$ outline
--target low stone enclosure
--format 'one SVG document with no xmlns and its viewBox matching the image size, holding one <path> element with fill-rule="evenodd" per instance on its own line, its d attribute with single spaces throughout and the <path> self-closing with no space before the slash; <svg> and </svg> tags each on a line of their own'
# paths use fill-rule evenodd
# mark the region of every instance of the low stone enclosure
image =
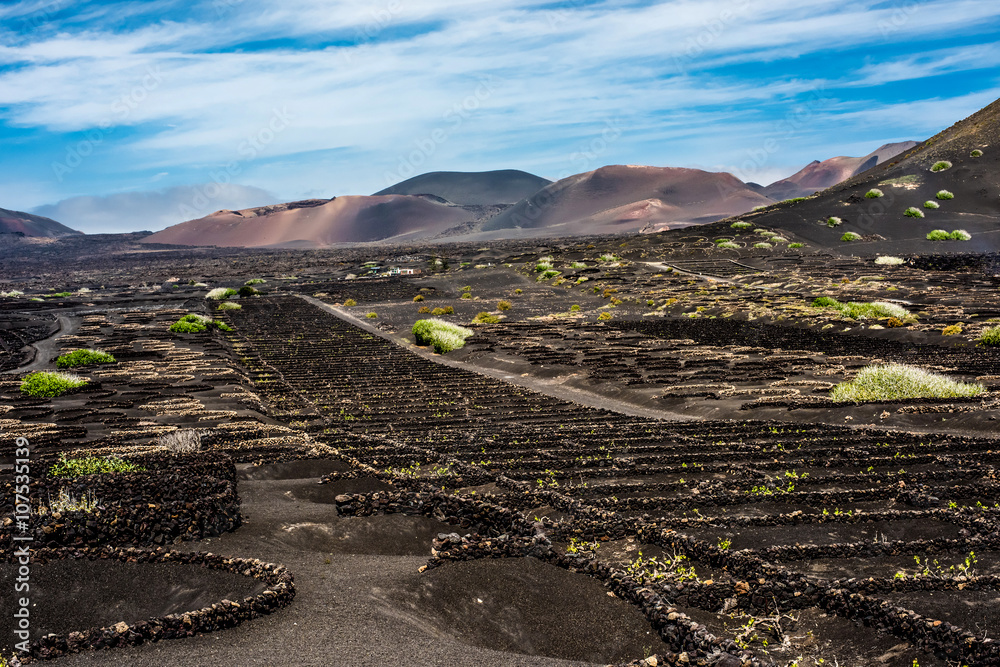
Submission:
<svg viewBox="0 0 1000 667">
<path fill-rule="evenodd" d="M 292 576 L 282 565 L 164 549 L 238 530 L 242 522 L 235 462 L 276 462 L 323 457 L 339 460 L 345 469 L 321 478 L 334 489 L 356 478 L 379 482 L 379 491 L 336 493 L 333 508 L 340 518 L 401 513 L 432 517 L 455 527 L 429 544 L 428 571 L 473 558 L 531 558 L 594 578 L 642 611 L 670 651 L 637 659 L 633 665 L 787 665 L 809 647 L 792 637 L 793 619 L 824 613 L 861 638 L 908 642 L 921 648 L 920 664 L 1000 665 L 1000 646 L 992 637 L 1000 588 L 1000 488 L 996 439 L 766 420 L 667 422 L 582 406 L 469 371 L 443 366 L 339 319 L 291 294 L 255 299 L 224 315 L 235 331 L 202 339 L 150 334 L 181 312 L 131 316 L 116 324 L 115 344 L 138 355 L 126 370 L 102 369 L 84 392 L 44 401 L 17 396 L 11 380 L 2 385 L 5 427 L 38 443 L 37 471 L 45 469 L 69 449 L 125 456 L 144 471 L 64 478 L 38 474 L 29 487 L 33 499 L 93 495 L 100 502 L 89 511 L 33 512 L 27 531 L 35 538 L 34 561 L 41 566 L 86 562 L 88 567 L 195 566 L 248 579 L 247 594 L 136 623 L 70 630 L 34 639 L 25 663 L 90 649 L 121 647 L 217 630 L 292 604 Z M 173 455 L 155 447 L 155 436 L 192 423 L 205 431 L 200 452 Z M 612 340 L 629 328 L 677 341 L 664 327 L 593 325 Z M 967 372 L 996 375 L 991 354 L 977 356 Z M 15 524 L 0 525 L 4 554 L 13 554 Z M 0 496 L 7 509 L 18 502 L 15 485 L 4 483 Z M 624 381 L 629 369 L 608 364 L 608 380 Z M 379 299 L 400 296 L 379 284 Z M 109 326 L 94 315 L 94 329 Z"/>
</svg>

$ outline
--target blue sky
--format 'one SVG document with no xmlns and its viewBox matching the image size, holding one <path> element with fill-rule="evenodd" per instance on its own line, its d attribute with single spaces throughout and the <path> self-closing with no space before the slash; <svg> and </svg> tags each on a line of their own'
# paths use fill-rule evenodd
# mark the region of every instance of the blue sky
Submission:
<svg viewBox="0 0 1000 667">
<path fill-rule="evenodd" d="M 553 179 L 611 164 L 698 167 L 766 184 L 792 173 L 813 159 L 865 154 L 886 142 L 926 138 L 1000 97 L 1000 10 L 994 0 L 930 0 L 918 2 L 847 2 L 828 0 L 609 1 L 457 0 L 155 0 L 124 2 L 26 0 L 0 3 L 0 208 L 39 212 L 86 232 L 156 229 L 222 208 L 237 208 L 296 199 L 375 192 L 398 180 L 427 171 L 519 168 Z"/>
</svg>

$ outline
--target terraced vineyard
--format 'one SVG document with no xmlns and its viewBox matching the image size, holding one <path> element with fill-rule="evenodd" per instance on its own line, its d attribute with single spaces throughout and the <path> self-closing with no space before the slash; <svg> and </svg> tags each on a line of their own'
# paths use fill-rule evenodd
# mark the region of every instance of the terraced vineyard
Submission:
<svg viewBox="0 0 1000 667">
<path fill-rule="evenodd" d="M 325 256 L 263 254 L 260 265 L 279 268 L 223 310 L 192 280 L 169 279 L 192 261 L 184 251 L 157 278 L 164 286 L 120 285 L 61 297 L 5 298 L 0 306 L 17 316 L 0 363 L 19 368 L 0 376 L 0 492 L 8 519 L 0 527 L 7 563 L 0 586 L 12 591 L 20 564 L 14 550 L 18 536 L 32 538 L 33 625 L 24 664 L 55 658 L 65 665 L 326 664 L 332 654 L 349 664 L 626 665 L 970 667 L 1000 665 L 1000 646 L 994 638 L 1000 597 L 1000 452 L 992 426 L 1000 410 L 998 354 L 972 338 L 991 324 L 995 281 L 974 261 L 948 275 L 915 262 L 869 277 L 866 261 L 815 254 L 721 258 L 709 238 L 686 231 L 664 239 L 551 247 L 465 248 L 456 268 L 407 279 L 344 280 L 366 256 L 355 251 Z M 832 401 L 829 390 L 869 364 L 906 362 L 985 385 L 979 397 L 853 403 Z M 86 347 L 111 353 L 116 362 L 75 369 L 88 383 L 57 397 L 28 396 L 20 388 L 28 371 L 54 370 L 57 355 Z M 916 314 L 900 327 L 855 320 L 810 305 L 821 294 L 842 299 L 896 299 Z M 465 347 L 441 356 L 413 344 L 409 328 L 432 309 L 474 330 Z M 250 259 L 223 251 L 210 262 L 223 287 L 241 288 Z M 202 331 L 170 331 L 188 313 L 215 322 Z M 118 471 L 67 473 L 80 459 L 122 466 Z M 23 444 L 30 440 L 31 480 L 17 481 Z M 542 256 L 560 269 L 558 276 L 535 275 Z M 14 615 L 5 615 L 3 637 L 17 637 Z M 938 333 L 962 318 L 959 336 Z M 479 312 L 494 316 L 493 324 L 471 323 Z M 428 257 L 397 253 L 427 268 Z"/>
</svg>

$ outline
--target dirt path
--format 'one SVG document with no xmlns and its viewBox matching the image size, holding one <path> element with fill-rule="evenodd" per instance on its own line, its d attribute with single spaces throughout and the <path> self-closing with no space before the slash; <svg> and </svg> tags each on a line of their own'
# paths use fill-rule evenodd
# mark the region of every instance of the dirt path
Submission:
<svg viewBox="0 0 1000 667">
<path fill-rule="evenodd" d="M 34 358 L 30 364 L 6 371 L 4 373 L 26 373 L 46 369 L 49 365 L 49 360 L 55 350 L 57 341 L 61 338 L 74 332 L 82 321 L 81 317 L 74 315 L 57 315 L 58 330 L 49 337 L 36 342 L 31 345 L 35 350 Z"/>
</svg>

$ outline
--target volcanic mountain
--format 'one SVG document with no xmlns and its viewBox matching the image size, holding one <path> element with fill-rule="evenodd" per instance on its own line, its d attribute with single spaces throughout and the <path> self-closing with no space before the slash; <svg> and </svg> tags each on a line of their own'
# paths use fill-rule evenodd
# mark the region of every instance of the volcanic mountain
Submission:
<svg viewBox="0 0 1000 667">
<path fill-rule="evenodd" d="M 844 181 L 919 145 L 914 141 L 901 142 L 886 144 L 863 157 L 848 157 L 840 156 L 821 161 L 816 160 L 793 175 L 764 187 L 761 192 L 771 198 L 778 201 L 790 198 L 808 196 Z"/>
<path fill-rule="evenodd" d="M 709 222 L 773 202 L 730 174 L 707 172 L 695 169 L 615 165 L 571 176 L 546 186 L 483 224 L 484 231 L 528 229 L 549 235 L 571 235 L 658 231 L 671 228 Z"/>
<path fill-rule="evenodd" d="M 431 194 L 459 205 L 479 205 L 512 204 L 531 195 L 552 182 L 524 171 L 514 170 L 496 170 L 481 172 L 454 172 L 448 171 L 430 172 L 408 179 L 376 193 L 375 196 L 397 194 L 410 195 Z"/>
<path fill-rule="evenodd" d="M 146 243 L 258 247 L 320 247 L 335 244 L 426 238 L 438 235 L 450 228 L 479 219 L 489 207 L 458 206 L 434 196 L 387 195 L 383 196 L 345 196 L 328 199 L 313 199 L 235 211 L 223 209 L 205 217 L 175 225 L 142 239 Z"/>
<path fill-rule="evenodd" d="M 779 203 L 763 211 L 742 216 L 755 225 L 778 228 L 814 244 L 847 252 L 907 252 L 936 253 L 954 251 L 979 252 L 1000 250 L 1000 99 L 983 109 L 934 136 L 903 154 L 800 202 Z M 970 241 L 930 241 L 925 236 L 937 228 L 947 231 L 966 230 L 973 236 Z M 863 241 L 844 242 L 840 240 L 845 232 L 853 232 L 866 237 Z M 843 222 L 831 227 L 827 223 L 832 216 Z"/>
<path fill-rule="evenodd" d="M 17 234 L 30 237 L 58 238 L 71 235 L 79 235 L 83 232 L 76 231 L 50 218 L 0 208 L 0 234 Z"/>
</svg>

